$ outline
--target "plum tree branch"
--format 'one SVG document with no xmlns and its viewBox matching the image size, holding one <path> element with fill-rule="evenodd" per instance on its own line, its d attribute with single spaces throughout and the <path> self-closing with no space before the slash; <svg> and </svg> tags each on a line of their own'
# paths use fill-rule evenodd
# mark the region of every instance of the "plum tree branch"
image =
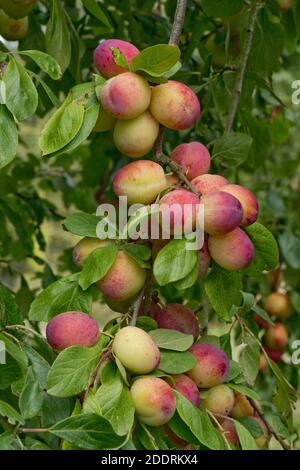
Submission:
<svg viewBox="0 0 300 470">
<path fill-rule="evenodd" d="M 281 445 L 285 450 L 291 450 L 291 448 L 276 432 L 268 422 L 264 416 L 264 415 L 256 403 L 252 398 L 248 397 L 248 399 L 250 403 L 254 409 L 256 413 L 261 419 L 265 425 L 270 435 L 273 435 L 274 437 Z"/>
<path fill-rule="evenodd" d="M 240 99 L 242 93 L 245 75 L 246 70 L 252 46 L 258 12 L 263 7 L 262 3 L 258 0 L 254 0 L 251 10 L 248 23 L 246 31 L 246 36 L 244 44 L 241 53 L 241 58 L 233 91 L 231 106 L 225 128 L 225 132 L 230 132 L 233 126 L 237 112 Z"/>
<path fill-rule="evenodd" d="M 136 324 L 137 319 L 138 315 L 141 305 L 144 295 L 145 290 L 145 286 L 137 298 L 134 302 L 131 307 L 132 317 L 131 316 L 130 326 L 135 326 Z"/>
<path fill-rule="evenodd" d="M 169 41 L 170 46 L 171 45 L 178 45 L 184 22 L 187 3 L 187 0 L 178 0 L 173 23 Z"/>
</svg>

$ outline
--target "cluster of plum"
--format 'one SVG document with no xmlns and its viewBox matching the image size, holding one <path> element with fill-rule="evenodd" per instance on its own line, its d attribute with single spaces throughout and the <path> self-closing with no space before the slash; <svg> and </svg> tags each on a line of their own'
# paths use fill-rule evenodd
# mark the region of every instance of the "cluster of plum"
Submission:
<svg viewBox="0 0 300 470">
<path fill-rule="evenodd" d="M 4 37 L 5 39 L 13 41 L 21 39 L 25 37 L 28 31 L 28 16 L 34 6 L 37 2 L 37 0 L 0 0 L 0 35 Z"/>
<path fill-rule="evenodd" d="M 233 419 L 248 416 L 257 421 L 261 428 L 261 436 L 257 438 L 257 442 L 260 447 L 266 446 L 268 439 L 268 434 L 264 424 L 254 410 L 246 396 L 235 392 L 225 383 L 228 377 L 229 367 L 229 359 L 225 352 L 213 344 L 203 342 L 195 342 L 189 350 L 196 359 L 196 365 L 184 374 L 170 376 L 163 378 L 153 376 L 152 372 L 159 369 L 160 359 L 160 351 L 150 335 L 142 329 L 134 326 L 128 326 L 120 329 L 113 339 L 111 347 L 112 357 L 106 357 L 102 364 L 102 368 L 107 361 L 117 358 L 125 368 L 130 377 L 130 391 L 136 412 L 136 417 L 140 422 L 150 426 L 159 427 L 164 426 L 165 433 L 174 444 L 184 446 L 188 444 L 177 437 L 166 425 L 174 415 L 176 408 L 176 397 L 174 390 L 178 391 L 196 407 L 208 409 L 220 423 L 220 428 L 228 441 L 237 446 L 239 442 Z M 83 347 L 92 347 L 99 338 L 99 330 L 97 322 L 88 315 L 82 312 L 65 312 L 55 317 L 48 322 L 46 333 L 49 344 L 55 349 L 60 351 L 73 345 L 79 345 Z M 181 305 L 173 304 L 157 311 L 155 317 L 159 326 L 165 327 L 192 334 L 196 341 L 199 337 L 199 328 L 198 323 L 192 311 Z"/>
<path fill-rule="evenodd" d="M 270 358 L 271 359 L 276 362 L 280 362 L 284 350 L 288 344 L 288 332 L 285 326 L 282 322 L 289 319 L 293 315 L 294 311 L 289 295 L 286 293 L 276 292 L 272 292 L 267 298 L 264 304 L 264 309 L 274 321 L 274 325 L 271 325 L 265 320 L 256 314 L 255 317 L 257 324 L 265 330 L 265 334 L 263 338 L 264 344 L 264 348 Z M 267 366 L 267 362 L 265 356 L 262 354 L 260 358 L 260 369 L 262 372 L 266 370 Z"/>
</svg>

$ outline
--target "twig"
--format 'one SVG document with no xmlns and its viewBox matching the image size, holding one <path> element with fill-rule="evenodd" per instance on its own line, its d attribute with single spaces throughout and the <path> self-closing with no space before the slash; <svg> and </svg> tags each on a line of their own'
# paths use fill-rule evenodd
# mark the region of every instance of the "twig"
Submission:
<svg viewBox="0 0 300 470">
<path fill-rule="evenodd" d="M 143 290 L 142 290 L 137 298 L 132 305 L 130 310 L 132 311 L 132 318 L 131 316 L 130 326 L 135 326 L 143 298 L 144 296 L 145 288 L 145 286 Z"/>
<path fill-rule="evenodd" d="M 20 428 L 19 431 L 19 433 L 34 433 L 49 432 L 49 430 L 44 428 Z"/>
<path fill-rule="evenodd" d="M 175 14 L 171 32 L 169 42 L 170 45 L 178 45 L 183 26 L 184 22 L 185 15 L 187 3 L 187 0 L 178 0 Z"/>
<path fill-rule="evenodd" d="M 261 2 L 259 0 L 255 0 L 252 7 L 250 14 L 249 20 L 246 31 L 246 36 L 242 51 L 241 52 L 241 59 L 234 87 L 232 98 L 231 107 L 229 113 L 227 122 L 225 128 L 225 132 L 231 132 L 235 119 L 243 87 L 245 75 L 246 70 L 252 46 L 258 12 L 262 6 Z"/>
<path fill-rule="evenodd" d="M 155 154 L 155 160 L 163 164 L 166 164 L 170 166 L 170 167 L 173 171 L 190 191 L 197 196 L 199 196 L 199 194 L 195 189 L 187 178 L 182 169 L 180 165 L 179 165 L 169 157 L 162 152 Z"/>
<path fill-rule="evenodd" d="M 252 398 L 248 397 L 248 399 L 251 405 L 254 409 L 256 413 L 261 419 L 265 425 L 267 429 L 269 434 L 274 436 L 274 437 L 281 445 L 285 450 L 291 450 L 291 448 L 276 432 L 268 422 L 260 409 Z"/>
</svg>

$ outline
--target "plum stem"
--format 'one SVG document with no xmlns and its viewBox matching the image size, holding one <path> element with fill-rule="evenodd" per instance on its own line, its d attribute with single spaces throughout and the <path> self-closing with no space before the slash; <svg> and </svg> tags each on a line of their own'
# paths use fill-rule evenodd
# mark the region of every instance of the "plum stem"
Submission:
<svg viewBox="0 0 300 470">
<path fill-rule="evenodd" d="M 248 397 L 248 399 L 251 405 L 254 409 L 256 413 L 261 419 L 265 425 L 267 429 L 269 434 L 273 436 L 281 445 L 285 450 L 291 450 L 291 448 L 276 432 L 268 422 L 264 416 L 264 415 L 257 404 L 256 403 L 252 398 Z"/>
<path fill-rule="evenodd" d="M 131 316 L 130 326 L 135 326 L 137 321 L 138 314 L 140 309 L 143 298 L 144 297 L 145 287 L 144 287 L 134 302 L 131 307 L 132 317 Z"/>
<path fill-rule="evenodd" d="M 253 4 L 251 10 L 248 23 L 246 30 L 246 36 L 243 47 L 241 53 L 241 57 L 236 79 L 233 91 L 231 105 L 228 117 L 225 128 L 225 132 L 229 132 L 232 130 L 239 104 L 243 88 L 246 70 L 253 42 L 254 35 L 257 17 L 259 12 L 263 5 L 259 0 L 256 0 Z"/>
</svg>

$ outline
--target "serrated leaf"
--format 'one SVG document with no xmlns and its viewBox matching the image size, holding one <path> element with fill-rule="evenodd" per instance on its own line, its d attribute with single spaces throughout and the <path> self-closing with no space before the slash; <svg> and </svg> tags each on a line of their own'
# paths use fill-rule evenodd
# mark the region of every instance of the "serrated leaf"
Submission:
<svg viewBox="0 0 300 470">
<path fill-rule="evenodd" d="M 255 440 L 248 430 L 240 423 L 237 421 L 235 421 L 235 426 L 239 439 L 240 444 L 243 450 L 258 450 L 257 444 L 256 444 Z"/>
<path fill-rule="evenodd" d="M 261 274 L 263 270 L 270 271 L 276 268 L 278 264 L 279 260 L 279 253 L 277 243 L 274 237 L 270 231 L 260 223 L 256 222 L 244 229 L 250 238 L 254 246 L 255 250 L 255 257 L 253 261 L 250 265 L 245 272 L 250 275 L 256 275 Z"/>
<path fill-rule="evenodd" d="M 236 132 L 230 132 L 223 134 L 223 136 L 216 141 L 213 150 L 213 158 L 217 158 L 222 161 L 225 165 L 230 167 L 230 168 L 238 166 L 246 160 L 249 154 L 253 140 L 252 137 L 247 134 Z"/>
<path fill-rule="evenodd" d="M 245 337 L 246 346 L 244 348 L 241 352 L 239 360 L 241 366 L 246 380 L 249 384 L 253 385 L 259 371 L 259 365 L 260 349 L 258 344 L 256 340 L 249 335 L 246 334 Z"/>
<path fill-rule="evenodd" d="M 100 349 L 99 344 L 97 344 L 90 348 L 86 348 L 78 346 L 72 346 L 62 351 L 55 360 L 50 370 L 48 377 L 48 394 L 59 397 L 66 397 L 76 395 L 84 390 L 87 386 L 90 374 L 91 374 L 100 358 Z"/>
<path fill-rule="evenodd" d="M 37 296 L 31 305 L 29 313 L 29 318 L 34 321 L 47 321 L 57 314 L 68 311 L 81 311 L 88 312 L 91 310 L 92 302 L 91 294 L 82 290 L 78 284 L 78 278 L 79 274 L 75 275 L 72 275 L 59 280 L 50 285 Z"/>
<path fill-rule="evenodd" d="M 127 439 L 127 436 L 123 437 L 117 436 L 114 432 L 110 424 L 105 418 L 91 414 L 83 414 L 71 417 L 70 417 L 56 424 L 49 429 L 51 433 L 69 442 L 86 450 L 110 450 L 119 448 L 124 444 Z"/>
<path fill-rule="evenodd" d="M 8 422 L 13 425 L 17 424 L 18 423 L 24 424 L 24 421 L 22 417 L 19 412 L 16 411 L 10 404 L 5 402 L 2 400 L 0 400 L 0 416 L 3 416 L 8 418 Z"/>
<path fill-rule="evenodd" d="M 231 309 L 233 305 L 239 305 L 241 301 L 241 292 L 242 287 L 241 276 L 239 272 L 233 272 L 222 269 L 214 264 L 205 281 L 205 290 L 212 306 L 219 316 L 223 319 L 230 320 L 231 318 Z"/>
<path fill-rule="evenodd" d="M 18 306 L 12 293 L 5 287 L 0 285 L 0 328 L 3 328 L 9 325 L 14 325 L 23 323 L 23 319 Z"/>
<path fill-rule="evenodd" d="M 200 443 L 204 445 L 208 448 L 214 450 L 221 450 L 225 448 L 223 440 L 220 433 L 216 429 L 211 422 L 209 417 L 207 413 L 197 408 L 188 400 L 182 395 L 179 392 L 175 391 L 176 395 L 176 400 L 177 404 L 176 408 L 178 413 L 180 417 L 184 422 Z"/>
</svg>

